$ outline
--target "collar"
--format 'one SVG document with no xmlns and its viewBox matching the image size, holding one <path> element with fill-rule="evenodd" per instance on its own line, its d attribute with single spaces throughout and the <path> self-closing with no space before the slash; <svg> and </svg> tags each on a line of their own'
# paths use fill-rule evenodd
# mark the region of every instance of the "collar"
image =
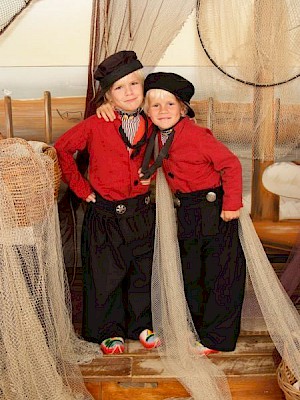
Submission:
<svg viewBox="0 0 300 400">
<path fill-rule="evenodd" d="M 139 107 L 136 111 L 132 112 L 126 112 L 120 109 L 116 109 L 117 114 L 119 115 L 122 120 L 126 120 L 135 118 L 136 117 L 141 114 L 142 109 L 140 108 Z"/>
<path fill-rule="evenodd" d="M 176 124 L 171 127 L 167 129 L 162 130 L 158 130 L 160 131 L 162 135 L 167 136 L 174 131 L 175 127 L 184 119 L 184 117 L 180 117 L 180 118 L 177 122 Z"/>
</svg>

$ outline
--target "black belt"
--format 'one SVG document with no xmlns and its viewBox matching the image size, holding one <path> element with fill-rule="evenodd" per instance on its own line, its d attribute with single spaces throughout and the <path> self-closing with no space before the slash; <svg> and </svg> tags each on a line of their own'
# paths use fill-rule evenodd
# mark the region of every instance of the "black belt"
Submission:
<svg viewBox="0 0 300 400">
<path fill-rule="evenodd" d="M 222 186 L 218 186 L 218 187 L 195 191 L 194 192 L 184 193 L 179 191 L 175 192 L 175 197 L 174 201 L 176 206 L 178 207 L 181 205 L 190 206 L 199 204 L 199 201 L 203 201 L 203 200 L 211 203 L 216 201 L 222 199 L 223 195 L 223 190 Z"/>
<path fill-rule="evenodd" d="M 151 201 L 150 196 L 150 191 L 145 194 L 139 195 L 133 198 L 115 201 L 110 201 L 102 197 L 100 194 L 96 193 L 96 201 L 95 206 L 105 210 L 112 214 L 120 215 L 127 214 L 133 214 L 142 208 L 150 204 Z"/>
</svg>

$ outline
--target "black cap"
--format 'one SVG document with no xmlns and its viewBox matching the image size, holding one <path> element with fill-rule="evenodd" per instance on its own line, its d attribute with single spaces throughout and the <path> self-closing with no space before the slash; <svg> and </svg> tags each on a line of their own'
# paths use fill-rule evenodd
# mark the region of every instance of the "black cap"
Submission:
<svg viewBox="0 0 300 400">
<path fill-rule="evenodd" d="M 181 76 L 177 74 L 173 73 L 161 72 L 156 73 L 152 73 L 147 76 L 144 82 L 144 93 L 152 89 L 161 89 L 167 91 L 171 93 L 186 105 L 188 109 L 187 115 L 194 118 L 195 114 L 189 103 L 195 91 L 193 84 Z"/>
<path fill-rule="evenodd" d="M 143 66 L 137 58 L 135 51 L 120 51 L 108 57 L 101 63 L 99 65 L 96 71 L 95 70 L 94 78 L 100 82 L 100 91 L 98 95 L 98 100 L 101 99 L 114 82 L 131 73 L 139 69 L 143 68 Z"/>
</svg>

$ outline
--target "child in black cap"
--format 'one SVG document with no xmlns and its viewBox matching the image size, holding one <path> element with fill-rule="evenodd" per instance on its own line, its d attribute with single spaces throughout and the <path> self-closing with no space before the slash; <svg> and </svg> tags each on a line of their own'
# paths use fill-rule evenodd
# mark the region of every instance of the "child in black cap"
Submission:
<svg viewBox="0 0 300 400">
<path fill-rule="evenodd" d="M 194 87 L 188 80 L 174 73 L 159 72 L 148 75 L 144 83 L 145 102 L 144 110 L 156 126 L 146 152 L 147 156 L 143 164 L 142 173 L 145 179 L 150 177 L 161 164 L 167 181 L 176 198 L 178 225 L 178 234 L 185 292 L 193 321 L 201 342 L 196 343 L 196 353 L 205 355 L 221 351 L 234 351 L 239 333 L 245 281 L 245 260 L 238 234 L 238 224 L 239 210 L 242 206 L 242 176 L 241 165 L 237 157 L 224 145 L 215 138 L 209 129 L 198 126 L 190 117 L 194 117 L 194 112 L 190 106 L 190 100 L 194 93 Z M 149 166 L 149 156 L 157 136 L 159 152 L 154 165 Z"/>
<path fill-rule="evenodd" d="M 81 122 L 62 135 L 55 144 L 64 180 L 80 199 L 85 200 L 88 204 L 84 219 L 82 231 L 83 301 L 83 320 L 82 335 L 87 340 L 100 343 L 104 353 L 122 353 L 124 349 L 124 338 L 139 339 L 146 348 L 152 348 L 159 345 L 159 339 L 152 333 L 151 302 L 150 288 L 153 251 L 155 216 L 149 195 L 149 184 L 140 181 L 138 171 L 142 163 L 149 130 L 148 121 L 141 108 L 143 101 L 143 82 L 142 65 L 133 51 L 119 51 L 106 59 L 98 66 L 94 77 L 100 82 L 99 102 L 108 101 L 114 106 L 116 119 L 112 124 L 93 116 Z M 74 159 L 74 153 L 88 148 L 89 158 L 88 179 L 81 175 Z"/>
</svg>

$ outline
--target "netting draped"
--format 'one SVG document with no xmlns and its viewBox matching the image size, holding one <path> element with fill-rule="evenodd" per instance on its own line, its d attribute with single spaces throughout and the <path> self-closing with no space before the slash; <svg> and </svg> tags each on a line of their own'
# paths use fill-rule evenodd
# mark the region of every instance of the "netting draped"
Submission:
<svg viewBox="0 0 300 400">
<path fill-rule="evenodd" d="M 300 318 L 299 313 L 280 282 L 268 258 L 256 232 L 249 214 L 243 209 L 239 220 L 240 224 L 240 237 L 247 263 L 248 278 L 248 282 L 245 299 L 243 307 L 242 325 L 245 330 L 256 331 L 267 329 L 276 348 L 291 370 L 296 378 L 300 380 Z"/>
<path fill-rule="evenodd" d="M 29 4 L 31 0 L 2 0 L 1 2 L 0 15 L 0 34 L 5 30 L 21 11 Z"/>
<path fill-rule="evenodd" d="M 299 145 L 300 108 L 299 103 L 300 49 L 300 9 L 298 0 L 276 0 L 276 8 L 273 0 L 249 0 L 241 2 L 237 0 L 230 0 L 223 2 L 216 0 L 197 0 L 197 23 L 199 39 L 208 58 L 209 67 L 199 69 L 196 79 L 197 95 L 205 99 L 210 98 L 214 100 L 211 126 L 216 136 L 230 145 L 231 149 L 240 156 L 244 156 L 243 150 L 248 149 L 247 157 L 264 161 L 275 160 L 287 155 Z"/>
<path fill-rule="evenodd" d="M 216 366 L 205 357 L 194 354 L 193 349 L 195 341 L 199 339 L 196 331 L 185 299 L 179 248 L 177 238 L 176 217 L 173 205 L 173 197 L 161 168 L 157 170 L 156 193 L 156 226 L 155 247 L 152 276 L 152 309 L 154 330 L 161 339 L 162 345 L 158 348 L 161 358 L 167 370 L 178 378 L 195 400 L 223 400 L 232 399 L 224 372 Z"/>
<path fill-rule="evenodd" d="M 53 159 L 43 152 L 35 151 L 29 143 L 22 139 L 0 139 L 0 398 L 6 400 L 21 400 L 27 399 L 41 400 L 92 399 L 84 385 L 78 363 L 89 362 L 99 354 L 98 346 L 84 341 L 76 336 L 71 319 L 70 295 L 62 255 L 57 207 L 54 195 L 55 170 Z"/>
</svg>

